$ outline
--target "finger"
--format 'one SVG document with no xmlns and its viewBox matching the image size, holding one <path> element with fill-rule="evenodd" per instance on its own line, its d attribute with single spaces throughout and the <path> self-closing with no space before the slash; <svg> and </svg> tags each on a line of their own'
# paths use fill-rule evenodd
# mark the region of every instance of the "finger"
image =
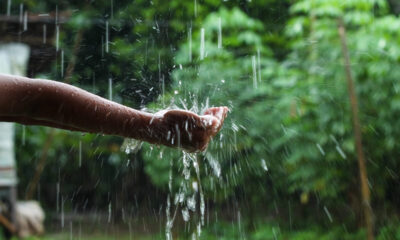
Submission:
<svg viewBox="0 0 400 240">
<path fill-rule="evenodd" d="M 220 120 L 224 119 L 226 117 L 227 113 L 229 110 L 229 108 L 225 107 L 214 107 L 207 109 L 204 113 L 204 115 L 211 115 L 219 119 Z"/>
</svg>

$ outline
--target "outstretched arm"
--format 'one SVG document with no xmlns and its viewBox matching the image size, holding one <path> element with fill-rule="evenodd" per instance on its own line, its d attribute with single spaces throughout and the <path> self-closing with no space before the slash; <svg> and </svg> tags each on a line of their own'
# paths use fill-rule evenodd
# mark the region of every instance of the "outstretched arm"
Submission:
<svg viewBox="0 0 400 240">
<path fill-rule="evenodd" d="M 180 147 L 190 151 L 204 150 L 210 140 L 221 128 L 228 109 L 224 107 L 208 109 L 203 117 L 191 112 L 179 110 L 171 110 L 152 114 L 136 110 L 105 99 L 73 86 L 55 81 L 36 79 L 6 75 L 0 75 L 0 121 L 10 121 L 30 125 L 40 125 L 76 131 L 107 134 L 133 138 L 157 144 L 161 144 L 173 147 Z"/>
</svg>

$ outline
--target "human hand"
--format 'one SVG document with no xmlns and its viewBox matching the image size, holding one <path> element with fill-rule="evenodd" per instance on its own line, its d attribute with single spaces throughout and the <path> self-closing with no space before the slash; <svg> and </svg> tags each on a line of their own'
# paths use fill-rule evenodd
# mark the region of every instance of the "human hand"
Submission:
<svg viewBox="0 0 400 240">
<path fill-rule="evenodd" d="M 206 110 L 203 115 L 198 115 L 192 112 L 183 110 L 170 110 L 163 112 L 162 122 L 164 127 L 168 128 L 168 133 L 166 137 L 167 141 L 166 145 L 176 147 L 180 147 L 190 152 L 203 151 L 207 148 L 209 141 L 218 133 L 221 128 L 229 110 L 227 107 L 214 107 Z"/>
</svg>

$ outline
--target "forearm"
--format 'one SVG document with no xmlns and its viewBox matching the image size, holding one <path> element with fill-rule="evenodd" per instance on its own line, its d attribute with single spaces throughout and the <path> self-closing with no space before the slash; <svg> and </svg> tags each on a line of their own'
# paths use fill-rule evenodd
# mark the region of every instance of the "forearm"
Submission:
<svg viewBox="0 0 400 240">
<path fill-rule="evenodd" d="M 5 121 L 13 121 L 25 124 L 40 125 L 87 132 L 117 135 L 144 140 L 155 143 L 162 143 L 162 140 L 151 131 L 150 124 L 159 124 L 160 122 L 158 118 L 151 114 L 138 111 L 110 101 L 73 86 L 54 81 L 34 79 L 4 75 L 0 75 L 0 120 Z"/>
</svg>

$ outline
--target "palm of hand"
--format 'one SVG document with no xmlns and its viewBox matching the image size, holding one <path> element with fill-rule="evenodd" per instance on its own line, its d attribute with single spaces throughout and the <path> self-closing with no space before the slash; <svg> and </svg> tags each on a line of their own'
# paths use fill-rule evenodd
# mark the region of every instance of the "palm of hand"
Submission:
<svg viewBox="0 0 400 240">
<path fill-rule="evenodd" d="M 171 132 L 170 136 L 166 136 L 171 146 L 178 146 L 190 152 L 203 151 L 207 148 L 209 141 L 218 133 L 221 128 L 229 110 L 227 107 L 214 107 L 206 110 L 202 116 L 189 111 L 179 110 L 172 110 L 166 111 L 163 115 L 163 122 L 166 123 Z"/>
</svg>

